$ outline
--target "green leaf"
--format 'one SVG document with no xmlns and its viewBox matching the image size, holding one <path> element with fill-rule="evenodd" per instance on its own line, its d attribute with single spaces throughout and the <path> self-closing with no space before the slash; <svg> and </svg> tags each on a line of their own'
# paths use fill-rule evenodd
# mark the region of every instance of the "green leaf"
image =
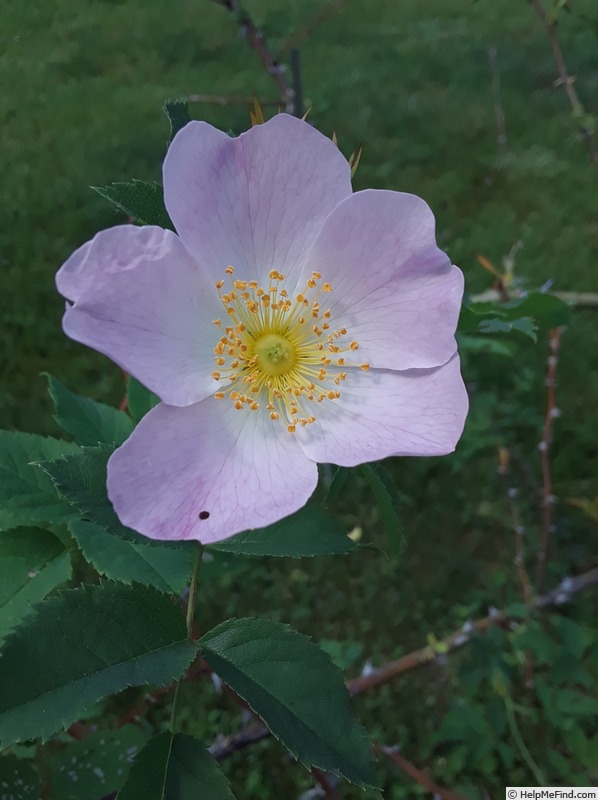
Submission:
<svg viewBox="0 0 598 800">
<path fill-rule="evenodd" d="M 41 786 L 34 765 L 30 760 L 20 759 L 12 754 L 0 756 L 0 800 L 38 800 L 41 796 Z"/>
<path fill-rule="evenodd" d="M 112 407 L 78 395 L 70 391 L 51 375 L 47 374 L 49 392 L 55 407 L 55 420 L 62 428 L 72 435 L 79 444 L 94 446 L 100 442 L 121 444 L 130 436 L 134 427 L 132 420 L 127 414 Z"/>
<path fill-rule="evenodd" d="M 163 228 L 174 229 L 164 205 L 163 189 L 161 185 L 155 182 L 151 183 L 135 179 L 130 182 L 115 182 L 108 186 L 102 187 L 90 187 L 126 215 L 132 217 L 139 223 L 143 225 L 156 225 Z"/>
<path fill-rule="evenodd" d="M 26 622 L 7 637 L 0 660 L 0 746 L 37 737 L 47 740 L 53 733 L 69 725 L 101 699 L 128 687 L 146 684 L 165 686 L 182 675 L 197 652 L 196 645 L 187 640 L 185 620 L 174 600 L 150 587 L 126 586 L 107 582 L 96 586 L 87 585 L 57 594 L 37 606 Z"/>
<path fill-rule="evenodd" d="M 514 357 L 515 351 L 512 343 L 504 341 L 493 339 L 489 337 L 477 335 L 469 335 L 460 333 L 457 337 L 460 352 L 467 351 L 477 353 L 483 352 L 510 357 Z"/>
<path fill-rule="evenodd" d="M 70 558 L 62 543 L 49 531 L 32 528 L 20 528 L 0 533 L 0 642 L 6 633 L 30 611 L 32 604 L 39 602 L 53 589 L 70 578 L 71 572 Z"/>
<path fill-rule="evenodd" d="M 118 518 L 108 498 L 106 484 L 107 462 L 115 448 L 113 445 L 101 444 L 97 447 L 91 448 L 83 447 L 75 454 L 50 462 L 43 462 L 39 465 L 50 477 L 56 488 L 86 519 L 98 525 L 106 531 L 127 541 L 151 547 L 170 548 L 191 548 L 192 544 L 185 542 L 168 542 L 151 540 L 124 526 Z"/>
<path fill-rule="evenodd" d="M 358 546 L 346 535 L 346 531 L 336 518 L 318 506 L 308 505 L 292 515 L 275 524 L 262 529 L 257 529 L 244 532 L 210 546 L 209 550 L 216 550 L 229 553 L 258 556 L 284 556 L 296 558 L 330 554 L 344 554 L 353 550 Z"/>
<path fill-rule="evenodd" d="M 164 111 L 168 118 L 170 125 L 170 133 L 169 144 L 180 130 L 191 121 L 187 100 L 183 98 L 178 99 L 168 99 L 164 104 Z"/>
<path fill-rule="evenodd" d="M 135 758 L 126 784 L 118 794 L 117 800 L 199 800 L 234 800 L 228 781 L 213 758 L 201 742 L 189 735 L 164 732 L 154 737 Z"/>
<path fill-rule="evenodd" d="M 133 377 L 129 375 L 127 383 L 127 407 L 130 414 L 136 424 L 156 405 L 160 402 L 159 397 L 149 390 Z"/>
<path fill-rule="evenodd" d="M 179 594 L 188 583 L 192 569 L 192 549 L 175 549 L 159 545 L 137 544 L 112 535 L 96 524 L 82 520 L 73 520 L 69 527 L 86 560 L 103 576 L 128 584 L 134 582 L 154 586 L 163 591 Z"/>
<path fill-rule="evenodd" d="M 518 331 L 528 336 L 535 342 L 537 339 L 536 333 L 537 327 L 532 319 L 527 317 L 511 320 L 507 320 L 496 317 L 484 319 L 479 323 L 479 331 L 486 334 L 501 333 L 510 333 L 513 331 Z"/>
<path fill-rule="evenodd" d="M 20 526 L 45 522 L 60 523 L 72 517 L 72 510 L 66 502 L 58 496 L 52 482 L 36 464 L 40 461 L 57 458 L 65 454 L 77 452 L 79 448 L 76 444 L 36 435 L 17 432 L 0 431 L 0 531 Z"/>
<path fill-rule="evenodd" d="M 204 656 L 212 668 L 264 721 L 274 735 L 308 768 L 314 766 L 341 776 L 358 785 L 376 787 L 377 781 L 371 758 L 371 748 L 367 735 L 354 719 L 350 709 L 349 696 L 341 674 L 326 654 L 307 637 L 282 624 L 263 619 L 231 619 L 206 634 L 199 643 Z"/>
<path fill-rule="evenodd" d="M 324 498 L 323 503 L 325 506 L 340 495 L 345 486 L 350 474 L 349 468 L 343 467 L 332 467 L 332 465 L 325 465 L 334 470 L 332 477 Z"/>
<path fill-rule="evenodd" d="M 513 314 L 517 317 L 531 317 L 539 329 L 546 330 L 569 324 L 571 315 L 571 310 L 569 305 L 554 295 L 538 292 L 534 292 L 521 299 L 505 304 L 508 314 Z"/>
<path fill-rule="evenodd" d="M 41 469 L 50 477 L 56 489 L 87 519 L 97 524 L 109 532 L 135 543 L 143 543 L 143 537 L 121 524 L 108 498 L 106 486 L 106 476 L 108 459 L 115 449 L 114 445 L 101 444 L 97 447 L 83 447 L 77 453 L 66 456 L 55 461 L 45 461 L 40 464 Z"/>
<path fill-rule="evenodd" d="M 572 689 L 564 688 L 554 692 L 554 694 L 558 708 L 561 713 L 576 716 L 587 716 L 596 717 L 598 714 L 598 699 Z"/>
<path fill-rule="evenodd" d="M 400 503 L 399 494 L 395 483 L 389 472 L 379 463 L 363 464 L 361 469 L 374 495 L 386 533 L 389 550 L 394 556 L 399 553 L 402 540 L 403 529 L 400 511 Z"/>
<path fill-rule="evenodd" d="M 129 724 L 115 730 L 98 730 L 87 735 L 84 740 L 71 742 L 65 747 L 53 749 L 49 755 L 51 778 L 52 797 L 62 800 L 95 800 L 106 797 L 120 789 L 127 779 L 132 761 L 145 744 L 146 736 L 137 725 Z"/>
</svg>

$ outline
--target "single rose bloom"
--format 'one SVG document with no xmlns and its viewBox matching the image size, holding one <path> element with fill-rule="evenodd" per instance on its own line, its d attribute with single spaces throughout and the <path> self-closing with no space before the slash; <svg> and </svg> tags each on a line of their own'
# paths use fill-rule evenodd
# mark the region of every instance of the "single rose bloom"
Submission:
<svg viewBox="0 0 598 800">
<path fill-rule="evenodd" d="M 317 485 L 319 461 L 348 467 L 393 456 L 434 456 L 452 452 L 461 434 L 468 406 L 454 336 L 463 290 L 463 274 L 436 245 L 434 216 L 425 202 L 412 194 L 378 190 L 352 191 L 350 166 L 335 144 L 306 123 L 282 113 L 234 139 L 204 122 L 191 122 L 176 135 L 168 151 L 163 170 L 165 204 L 177 233 L 154 226 L 120 225 L 101 232 L 72 255 L 57 273 L 57 289 L 68 301 L 62 324 L 67 335 L 102 352 L 158 395 L 162 402 L 149 412 L 108 462 L 107 492 L 122 523 L 153 539 L 196 539 L 208 544 L 276 521 L 303 507 Z"/>
</svg>

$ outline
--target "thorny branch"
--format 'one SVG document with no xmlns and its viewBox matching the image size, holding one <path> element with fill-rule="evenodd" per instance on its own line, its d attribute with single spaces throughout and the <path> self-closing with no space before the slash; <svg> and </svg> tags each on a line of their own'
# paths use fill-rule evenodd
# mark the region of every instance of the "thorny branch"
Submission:
<svg viewBox="0 0 598 800">
<path fill-rule="evenodd" d="M 475 635 L 483 632 L 493 625 L 504 625 L 512 620 L 505 611 L 497 611 L 474 622 L 468 622 L 434 647 L 428 646 L 412 652 L 396 660 L 386 663 L 369 675 L 363 675 L 346 682 L 351 695 L 355 696 L 369 689 L 382 684 L 399 675 L 435 661 L 441 649 L 444 654 L 459 649 L 469 642 Z M 569 601 L 575 594 L 598 584 L 598 567 L 573 578 L 566 577 L 550 592 L 534 598 L 531 608 L 538 609 L 561 605 Z M 209 749 L 213 756 L 220 761 L 229 757 L 234 753 L 269 736 L 269 729 L 262 722 L 252 722 L 248 727 L 229 736 L 218 739 Z"/>
<path fill-rule="evenodd" d="M 557 328 L 550 331 L 549 338 L 550 353 L 548 359 L 548 363 L 546 379 L 547 395 L 547 404 L 546 413 L 542 436 L 539 446 L 541 454 L 543 489 L 543 514 L 542 537 L 537 562 L 536 591 L 541 593 L 544 581 L 551 534 L 553 529 L 554 509 L 554 497 L 552 491 L 552 480 L 550 456 L 553 423 L 559 412 L 556 403 L 556 374 L 562 329 Z"/>
<path fill-rule="evenodd" d="M 455 793 L 440 786 L 426 773 L 418 768 L 404 757 L 396 747 L 391 747 L 374 744 L 374 751 L 383 754 L 418 784 L 433 794 L 435 798 L 442 800 L 465 800 L 462 796 Z"/>
<path fill-rule="evenodd" d="M 585 114 L 583 106 L 577 94 L 574 84 L 575 77 L 569 74 L 564 58 L 557 31 L 557 19 L 547 13 L 542 0 L 530 0 L 540 20 L 546 29 L 552 48 L 559 75 L 558 83 L 564 86 L 572 108 L 574 117 L 577 122 L 578 128 L 582 139 L 586 145 L 591 162 L 598 165 L 598 149 L 596 145 L 592 128 L 585 120 Z"/>
<path fill-rule="evenodd" d="M 245 36 L 250 46 L 257 54 L 262 64 L 277 86 L 281 102 L 286 112 L 293 113 L 294 91 L 287 81 L 285 75 L 285 67 L 271 51 L 262 32 L 254 23 L 248 14 L 237 0 L 212 0 L 237 16 L 242 34 Z"/>
</svg>

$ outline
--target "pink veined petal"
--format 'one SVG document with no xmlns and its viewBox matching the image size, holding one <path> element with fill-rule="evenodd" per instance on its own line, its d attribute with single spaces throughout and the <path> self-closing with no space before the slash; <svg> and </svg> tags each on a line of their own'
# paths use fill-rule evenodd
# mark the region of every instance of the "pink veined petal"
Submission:
<svg viewBox="0 0 598 800">
<path fill-rule="evenodd" d="M 106 355 L 137 378 L 166 402 L 180 406 L 195 403 L 217 390 L 218 385 L 210 376 L 214 368 L 214 346 L 218 338 L 213 320 L 222 310 L 215 288 L 191 258 L 175 233 L 155 227 L 139 227 L 126 225 L 102 231 L 73 255 L 58 273 L 57 284 L 60 291 L 75 304 L 67 307 L 63 320 L 63 327 L 66 334 Z"/>
<path fill-rule="evenodd" d="M 146 415 L 130 437 L 111 457 L 108 464 L 108 494 L 120 519 L 126 525 L 153 539 L 196 539 L 206 544 L 225 539 L 240 531 L 268 525 L 294 512 L 304 505 L 315 488 L 318 480 L 317 466 L 306 457 L 282 424 L 275 425 L 264 413 L 246 410 L 236 411 L 228 400 L 210 398 L 192 406 L 177 408 L 161 404 Z"/>
<path fill-rule="evenodd" d="M 337 204 L 352 193 L 350 167 L 336 146 L 307 123 L 282 113 L 234 138 L 202 122 L 191 122 L 178 133 L 170 147 L 164 163 L 164 185 L 166 206 L 177 231 L 190 253 L 212 273 L 215 280 L 222 278 L 227 265 L 235 266 L 235 278 L 256 280 L 263 284 L 270 270 L 276 269 L 286 274 L 291 289 L 313 241 L 325 219 Z"/>
<path fill-rule="evenodd" d="M 67 299 L 74 302 L 80 299 L 89 291 L 93 292 L 114 274 L 130 269 L 153 260 L 159 260 L 165 257 L 172 246 L 170 233 L 166 233 L 162 228 L 154 226 L 141 227 L 127 224 L 113 227 L 99 233 L 92 239 L 80 247 L 69 257 L 56 274 L 56 283 L 59 293 Z"/>
<path fill-rule="evenodd" d="M 322 274 L 322 280 L 330 283 L 334 290 L 321 301 L 331 309 L 334 328 L 346 327 L 351 338 L 359 343 L 358 360 L 373 367 L 398 370 L 433 367 L 446 363 L 457 350 L 454 335 L 463 295 L 463 277 L 461 272 L 436 245 L 434 216 L 426 203 L 415 195 L 381 190 L 368 190 L 356 193 L 341 203 L 327 219 L 306 260 L 300 283 L 310 277 L 312 270 Z"/>
<path fill-rule="evenodd" d="M 341 397 L 332 401 L 325 401 L 318 405 L 316 422 L 297 430 L 297 440 L 307 457 L 318 462 L 326 462 L 348 467 L 393 456 L 437 456 L 452 452 L 462 433 L 468 406 L 468 398 L 460 372 L 459 358 L 455 355 L 448 363 L 435 369 L 398 372 L 382 370 L 347 370 L 347 380 L 341 385 Z"/>
</svg>

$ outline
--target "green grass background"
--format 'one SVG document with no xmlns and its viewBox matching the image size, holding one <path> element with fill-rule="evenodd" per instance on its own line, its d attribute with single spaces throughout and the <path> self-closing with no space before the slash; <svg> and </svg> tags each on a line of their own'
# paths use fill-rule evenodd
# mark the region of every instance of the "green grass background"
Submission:
<svg viewBox="0 0 598 800">
<path fill-rule="evenodd" d="M 325 133 L 336 131 L 343 152 L 365 145 L 354 185 L 409 191 L 425 197 L 437 214 L 439 242 L 465 271 L 469 292 L 488 288 L 489 278 L 474 258 L 479 252 L 498 265 L 517 240 L 522 242 L 515 273 L 533 287 L 551 279 L 558 290 L 598 291 L 598 175 L 589 163 L 562 87 L 555 87 L 555 68 L 549 43 L 530 5 L 522 0 L 347 0 L 343 9 L 319 26 L 300 46 L 304 94 L 312 122 Z M 100 229 L 122 221 L 88 186 L 135 178 L 159 180 L 168 127 L 160 109 L 164 99 L 195 93 L 276 97 L 274 85 L 240 36 L 234 17 L 209 0 L 55 0 L 51 3 L 4 0 L 0 48 L 1 269 L 0 420 L 1 426 L 57 434 L 40 371 L 49 370 L 72 389 L 108 402 L 118 402 L 123 394 L 122 375 L 106 359 L 63 337 L 60 326 L 63 304 L 53 288 L 54 273 L 70 252 Z M 464 368 L 473 408 L 463 442 L 454 457 L 433 461 L 404 460 L 392 467 L 404 497 L 405 547 L 399 559 L 388 561 L 371 550 L 361 557 L 290 563 L 259 561 L 237 572 L 206 597 L 205 625 L 229 615 L 266 614 L 352 649 L 348 671 L 358 672 L 366 655 L 378 662 L 420 645 L 432 630 L 441 636 L 463 617 L 518 598 L 512 566 L 513 544 L 502 487 L 496 476 L 496 445 L 509 445 L 519 457 L 524 512 L 533 542 L 539 531 L 534 498 L 539 471 L 537 448 L 546 398 L 543 383 L 546 341 L 511 358 L 467 355 Z M 597 494 L 598 312 L 576 310 L 563 340 L 558 387 L 560 416 L 554 446 L 555 493 L 561 498 Z M 399 742 L 417 763 L 446 705 L 446 677 L 428 673 L 409 676 L 356 704 L 362 717 L 381 739 Z M 598 34 L 584 16 L 597 15 L 592 0 L 574 0 L 572 15 L 563 14 L 559 30 L 568 65 L 588 112 L 598 113 Z M 227 767 L 242 797 L 289 797 L 310 778 L 262 745 L 250 755 L 238 754 Z M 550 579 L 590 566 L 596 547 L 596 524 L 560 503 Z M 315 0 L 253 0 L 245 5 L 274 48 L 321 6 Z M 368 542 L 385 543 L 366 485 L 354 478 L 350 491 L 336 504 L 350 526 L 360 525 Z M 188 711 L 189 726 L 206 737 L 239 724 L 235 711 L 223 700 L 212 712 L 194 711 L 199 698 L 190 696 Z M 497 171 L 497 142 L 488 51 L 495 46 L 508 139 L 505 161 Z M 238 132 L 248 126 L 247 107 L 193 105 L 192 116 Z M 407 777 L 389 777 L 394 798 L 420 796 Z M 430 762 L 439 781 L 443 776 L 443 755 Z"/>
</svg>

